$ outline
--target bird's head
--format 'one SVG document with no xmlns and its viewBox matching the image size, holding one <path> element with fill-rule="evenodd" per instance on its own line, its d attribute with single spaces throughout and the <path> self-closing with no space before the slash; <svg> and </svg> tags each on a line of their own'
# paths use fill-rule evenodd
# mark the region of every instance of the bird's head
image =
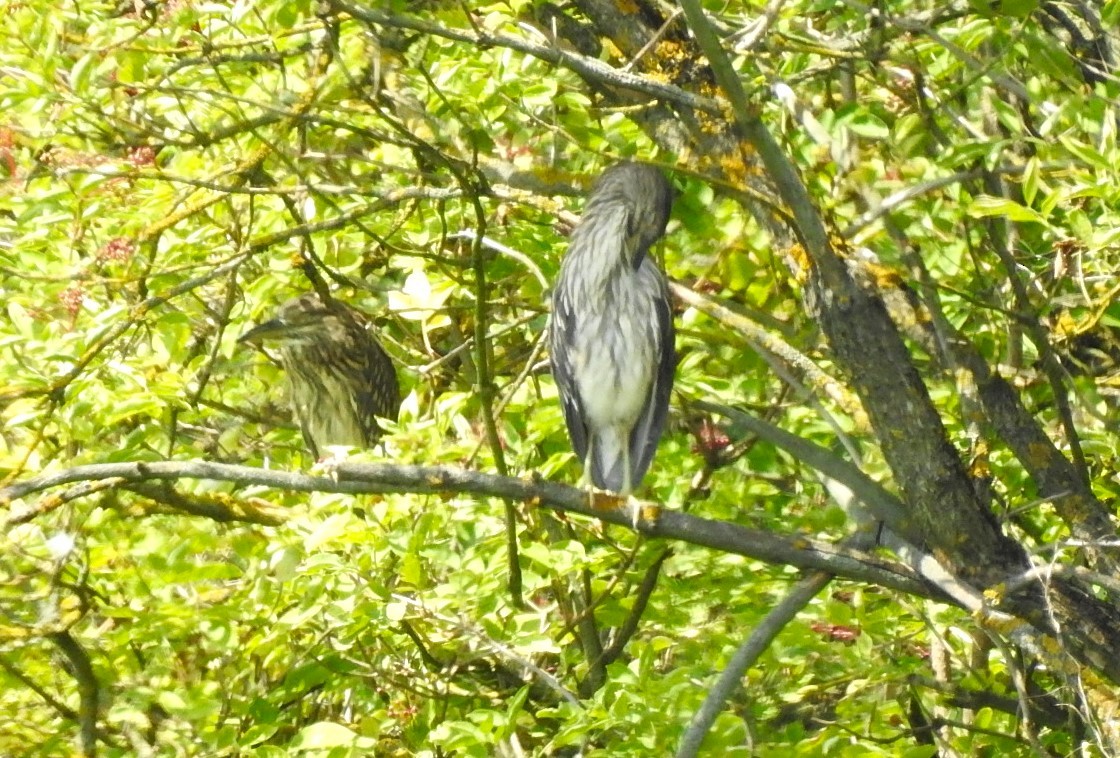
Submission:
<svg viewBox="0 0 1120 758">
<path fill-rule="evenodd" d="M 238 343 L 260 344 L 266 341 L 275 341 L 281 344 L 296 345 L 322 341 L 325 333 L 335 333 L 346 329 L 342 321 L 343 317 L 338 308 L 323 302 L 317 293 L 309 292 L 287 301 L 280 306 L 274 318 L 261 323 L 247 331 L 238 338 Z"/>
<path fill-rule="evenodd" d="M 674 197 L 673 187 L 659 169 L 648 165 L 631 162 L 621 162 L 607 169 L 598 179 L 590 192 L 585 212 L 586 216 L 624 214 L 627 239 L 627 255 L 632 256 L 630 263 L 636 269 L 652 245 L 664 234 L 669 218 Z"/>
</svg>

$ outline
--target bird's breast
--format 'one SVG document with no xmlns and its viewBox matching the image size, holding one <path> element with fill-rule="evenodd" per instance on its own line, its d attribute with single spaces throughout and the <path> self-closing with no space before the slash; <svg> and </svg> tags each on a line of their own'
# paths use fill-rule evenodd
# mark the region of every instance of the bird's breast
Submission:
<svg viewBox="0 0 1120 758">
<path fill-rule="evenodd" d="M 320 450 L 329 445 L 367 446 L 369 442 L 363 416 L 354 405 L 353 387 L 336 363 L 327 360 L 315 350 L 289 350 L 282 351 L 292 403 L 302 428 Z"/>
<path fill-rule="evenodd" d="M 593 426 L 620 425 L 631 426 L 641 414 L 652 385 L 657 365 L 657 333 L 655 299 L 635 276 L 627 276 L 615 281 L 596 298 L 589 299 L 574 336 L 573 367 L 583 407 Z"/>
</svg>

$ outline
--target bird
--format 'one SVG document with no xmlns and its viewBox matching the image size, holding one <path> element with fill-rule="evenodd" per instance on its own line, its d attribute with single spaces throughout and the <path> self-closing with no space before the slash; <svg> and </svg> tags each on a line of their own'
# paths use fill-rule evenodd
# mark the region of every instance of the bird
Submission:
<svg viewBox="0 0 1120 758">
<path fill-rule="evenodd" d="M 650 247 L 664 235 L 672 207 L 673 188 L 663 174 L 652 166 L 626 161 L 610 166 L 591 187 L 581 218 L 573 231 L 552 292 L 549 331 L 550 361 L 572 447 L 583 463 L 583 483 L 628 497 L 648 470 L 665 427 L 676 361 L 674 328 L 666 278 L 649 256 Z"/>
<path fill-rule="evenodd" d="M 382 434 L 375 417 L 396 421 L 400 405 L 400 388 L 392 361 L 372 333 L 366 318 L 357 311 L 334 299 L 325 299 L 315 292 L 308 292 L 282 303 L 273 319 L 256 325 L 238 338 L 238 343 L 259 345 L 271 341 L 279 345 L 282 364 L 288 379 L 291 404 L 310 452 L 318 459 L 329 445 L 342 445 L 370 448 Z"/>
</svg>

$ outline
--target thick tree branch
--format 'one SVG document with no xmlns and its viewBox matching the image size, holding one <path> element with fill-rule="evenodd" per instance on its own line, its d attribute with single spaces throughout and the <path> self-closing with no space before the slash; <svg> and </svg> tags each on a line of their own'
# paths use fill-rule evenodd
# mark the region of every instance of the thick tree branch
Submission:
<svg viewBox="0 0 1120 758">
<path fill-rule="evenodd" d="M 794 167 L 749 104 L 743 87 L 696 0 L 684 0 L 681 4 L 702 48 L 711 62 L 717 80 L 729 97 L 738 129 L 757 152 L 794 216 L 797 233 L 809 264 L 808 303 L 829 340 L 838 362 L 847 370 L 876 431 L 885 456 L 910 507 L 923 541 L 944 564 L 956 565 L 973 575 L 1025 556 L 1017 544 L 1001 535 L 993 516 L 978 502 L 960 457 L 948 442 L 944 425 L 881 301 L 859 287 L 833 248 L 826 229 Z"/>
<path fill-rule="evenodd" d="M 70 670 L 76 681 L 79 693 L 79 708 L 78 713 L 80 754 L 85 758 L 91 758 L 95 755 L 98 732 L 97 723 L 101 698 L 101 689 L 87 652 L 71 635 L 69 631 L 66 630 L 49 635 L 70 664 Z"/>
<path fill-rule="evenodd" d="M 623 88 L 693 109 L 716 114 L 720 111 L 718 103 L 712 99 L 694 94 L 675 86 L 616 69 L 596 59 L 554 46 L 540 45 L 507 35 L 490 33 L 477 28 L 473 33 L 450 28 L 422 19 L 390 14 L 343 0 L 329 0 L 334 10 L 340 10 L 361 21 L 386 27 L 410 30 L 479 47 L 503 47 L 531 56 L 552 64 L 565 66 L 586 79 L 610 86 Z"/>
<path fill-rule="evenodd" d="M 322 476 L 200 461 L 94 464 L 55 472 L 0 488 L 0 506 L 9 506 L 8 523 L 22 519 L 26 512 L 37 512 L 34 504 L 13 505 L 14 501 L 66 484 L 112 478 L 131 483 L 196 479 L 228 482 L 238 487 L 261 486 L 279 490 L 363 494 L 409 493 L 443 494 L 451 492 L 512 499 L 553 510 L 578 514 L 632 529 L 631 515 L 626 508 L 599 509 L 591 504 L 585 490 L 546 481 L 513 478 L 443 466 L 416 466 L 343 462 Z M 659 508 L 656 504 L 645 504 L 639 530 L 649 536 L 673 539 L 745 556 L 773 564 L 828 571 L 840 577 L 875 584 L 919 596 L 945 599 L 944 595 L 906 569 L 858 551 L 801 538 L 784 537 L 764 531 Z"/>
</svg>

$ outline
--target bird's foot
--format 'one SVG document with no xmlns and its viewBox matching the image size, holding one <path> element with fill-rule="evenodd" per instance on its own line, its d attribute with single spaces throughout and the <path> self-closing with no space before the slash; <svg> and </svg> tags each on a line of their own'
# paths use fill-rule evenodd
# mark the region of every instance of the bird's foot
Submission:
<svg viewBox="0 0 1120 758">
<path fill-rule="evenodd" d="M 312 467 L 312 473 L 322 475 L 336 482 L 338 481 L 338 467 L 347 460 L 349 447 L 332 445 L 327 447 L 327 454 L 321 457 Z"/>
<path fill-rule="evenodd" d="M 651 531 L 658 523 L 662 508 L 656 503 L 645 501 L 641 501 L 631 496 L 627 500 L 627 507 L 631 519 L 631 523 L 635 531 L 644 532 Z"/>
<path fill-rule="evenodd" d="M 624 511 L 629 517 L 631 526 L 637 531 L 646 531 L 652 528 L 657 523 L 660 513 L 660 506 L 654 503 L 639 500 L 631 495 L 622 495 L 612 492 L 592 488 L 588 490 L 590 508 L 599 511 Z"/>
</svg>

